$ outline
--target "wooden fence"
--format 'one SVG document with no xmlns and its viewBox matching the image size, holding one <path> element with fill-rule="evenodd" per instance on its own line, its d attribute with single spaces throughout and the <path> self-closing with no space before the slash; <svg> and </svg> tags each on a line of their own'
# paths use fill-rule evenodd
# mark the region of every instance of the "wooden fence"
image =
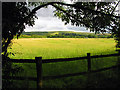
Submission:
<svg viewBox="0 0 120 90">
<path fill-rule="evenodd" d="M 68 58 L 51 59 L 42 59 L 42 57 L 35 57 L 35 59 L 11 59 L 9 60 L 15 63 L 36 63 L 37 78 L 29 77 L 27 78 L 30 80 L 38 81 L 37 82 L 37 86 L 38 90 L 40 88 L 42 88 L 42 80 L 55 79 L 60 78 L 73 76 L 84 75 L 86 74 L 98 72 L 106 70 L 115 68 L 119 66 L 120 66 L 119 64 L 115 66 L 105 68 L 97 70 L 91 70 L 91 58 L 98 58 L 107 57 L 116 56 L 120 56 L 119 52 L 118 54 L 101 55 L 99 55 L 91 56 L 90 53 L 89 54 L 88 52 L 86 57 L 82 57 Z M 71 74 L 67 74 L 56 76 L 48 76 L 46 77 L 42 76 L 42 64 L 46 63 L 61 62 L 69 61 L 84 60 L 82 59 L 87 59 L 87 63 L 88 71 L 86 72 L 75 73 Z M 23 80 L 26 78 L 24 77 L 6 77 L 9 78 L 17 80 Z M 4 75 L 3 78 L 5 79 Z"/>
</svg>

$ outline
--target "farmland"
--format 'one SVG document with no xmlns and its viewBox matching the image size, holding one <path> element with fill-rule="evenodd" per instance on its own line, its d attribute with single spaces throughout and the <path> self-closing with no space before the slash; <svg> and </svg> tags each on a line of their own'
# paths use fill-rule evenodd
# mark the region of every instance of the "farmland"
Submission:
<svg viewBox="0 0 120 90">
<path fill-rule="evenodd" d="M 35 57 L 41 57 L 44 59 L 62 58 L 66 58 L 79 57 L 86 56 L 86 53 L 91 53 L 91 55 L 100 55 L 116 53 L 115 48 L 115 43 L 114 39 L 110 38 L 111 39 L 103 38 L 78 38 L 26 38 L 23 38 L 19 39 L 14 39 L 13 42 L 12 49 L 9 49 L 9 53 L 10 51 L 15 54 L 13 55 L 8 56 L 11 58 L 18 59 L 35 59 Z M 61 75 L 67 73 L 75 73 L 85 71 L 87 70 L 86 64 L 87 64 L 86 60 L 82 60 L 84 61 L 76 61 L 57 63 L 43 64 L 43 76 Z M 43 87 L 52 88 L 77 88 L 81 87 L 82 88 L 86 88 L 88 84 L 87 79 L 87 75 L 80 75 L 80 76 L 64 78 L 60 79 L 51 80 L 43 81 Z M 111 81 L 112 83 L 109 84 L 113 84 L 112 80 L 114 80 L 116 79 L 115 70 L 114 71 L 110 70 L 107 71 L 104 71 L 99 73 L 93 74 L 91 76 L 91 80 L 93 82 L 89 85 L 92 87 L 97 87 L 95 88 L 104 87 L 112 87 L 111 85 L 107 85 L 110 79 Z M 36 77 L 36 68 L 35 64 L 31 64 L 27 63 L 28 64 L 16 64 L 21 66 L 25 69 L 24 72 L 23 72 L 18 75 L 26 77 L 26 80 L 17 82 L 18 87 L 25 87 L 32 88 L 36 87 L 36 82 L 28 81 L 27 80 L 27 76 L 31 76 Z M 93 61 L 92 62 L 92 69 L 96 69 L 104 67 L 108 67 L 114 65 L 116 65 L 117 61 L 117 57 L 107 57 L 109 58 L 104 58 L 96 59 Z M 105 80 L 103 79 L 108 79 L 103 83 L 99 83 L 101 82 Z M 24 85 L 23 83 L 24 81 Z"/>
</svg>

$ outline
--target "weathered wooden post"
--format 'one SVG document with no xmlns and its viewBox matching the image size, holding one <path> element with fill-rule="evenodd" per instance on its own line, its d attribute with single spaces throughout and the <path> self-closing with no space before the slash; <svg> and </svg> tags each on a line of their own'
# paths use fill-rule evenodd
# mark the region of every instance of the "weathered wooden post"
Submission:
<svg viewBox="0 0 120 90">
<path fill-rule="evenodd" d="M 87 53 L 87 57 L 88 67 L 88 71 L 91 71 L 91 60 L 90 53 Z"/>
<path fill-rule="evenodd" d="M 36 66 L 37 76 L 37 90 L 41 89 L 42 87 L 42 57 L 35 57 L 36 62 Z"/>
<path fill-rule="evenodd" d="M 87 86 L 88 88 L 92 86 L 90 86 L 91 80 L 91 73 L 90 75 L 91 67 L 91 60 L 90 53 L 87 53 L 87 61 L 88 71 L 87 82 Z"/>
</svg>

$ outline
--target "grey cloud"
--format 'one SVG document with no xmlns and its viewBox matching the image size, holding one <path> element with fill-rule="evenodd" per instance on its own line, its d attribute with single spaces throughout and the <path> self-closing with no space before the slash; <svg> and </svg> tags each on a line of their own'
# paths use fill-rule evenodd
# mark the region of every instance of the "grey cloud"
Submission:
<svg viewBox="0 0 120 90">
<path fill-rule="evenodd" d="M 37 15 L 39 15 L 39 17 L 53 17 L 53 13 L 54 9 L 53 10 L 52 6 L 48 6 L 48 8 L 41 8 L 41 9 L 37 11 Z"/>
</svg>

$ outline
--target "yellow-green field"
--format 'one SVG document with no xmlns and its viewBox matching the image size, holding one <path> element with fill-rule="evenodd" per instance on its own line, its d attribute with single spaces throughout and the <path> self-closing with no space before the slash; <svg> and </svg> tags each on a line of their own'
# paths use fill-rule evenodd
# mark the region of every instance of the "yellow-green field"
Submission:
<svg viewBox="0 0 120 90">
<path fill-rule="evenodd" d="M 91 53 L 91 55 L 96 55 L 116 53 L 115 48 L 115 43 L 114 39 L 111 39 L 93 38 L 92 39 L 86 38 L 42 38 L 24 38 L 20 39 L 14 39 L 12 49 L 9 49 L 9 51 L 11 51 L 16 55 L 14 56 L 11 55 L 10 58 L 25 59 L 33 59 L 36 57 L 42 56 L 43 59 L 58 58 L 78 57 L 86 56 L 87 53 Z M 94 74 L 93 73 L 90 77 L 90 82 L 88 85 L 88 75 L 82 75 L 73 77 L 61 78 L 62 79 L 49 80 L 43 81 L 43 88 L 86 88 L 89 86 L 93 88 L 107 87 L 116 87 L 117 84 L 113 82 L 115 81 L 113 80 L 117 80 L 116 77 L 117 74 L 116 74 L 115 70 L 108 70 L 106 71 L 101 72 Z M 84 72 L 87 71 L 87 60 L 84 60 L 80 61 L 73 61 L 67 62 L 51 63 L 43 64 L 43 76 L 47 76 L 60 75 L 74 73 Z M 20 81 L 18 81 L 14 83 L 14 88 L 16 84 L 17 85 L 16 87 L 35 88 L 36 88 L 36 82 L 27 80 L 28 75 L 29 76 L 34 77 L 36 77 L 36 65 L 31 63 L 23 64 L 18 64 L 20 63 L 16 64 L 19 65 L 23 67 L 24 68 L 24 72 L 20 73 L 19 76 L 25 76 L 26 78 L 26 80 Z M 117 58 L 119 57 L 108 57 L 106 58 L 92 59 L 92 63 L 91 61 L 92 66 L 92 70 L 96 70 L 102 68 L 109 67 L 117 64 Z M 108 83 L 109 81 L 109 85 Z"/>
<path fill-rule="evenodd" d="M 44 58 L 57 58 L 74 57 L 85 56 L 87 52 L 88 53 L 91 53 L 91 55 L 102 54 L 115 53 L 115 41 L 112 39 L 92 38 L 94 39 L 84 38 L 86 39 L 78 38 L 34 38 L 27 38 L 22 39 L 14 39 L 13 41 L 12 52 L 16 55 L 14 56 L 9 56 L 12 58 L 17 58 L 21 59 L 25 58 L 34 59 L 36 57 L 42 56 Z"/>
</svg>

